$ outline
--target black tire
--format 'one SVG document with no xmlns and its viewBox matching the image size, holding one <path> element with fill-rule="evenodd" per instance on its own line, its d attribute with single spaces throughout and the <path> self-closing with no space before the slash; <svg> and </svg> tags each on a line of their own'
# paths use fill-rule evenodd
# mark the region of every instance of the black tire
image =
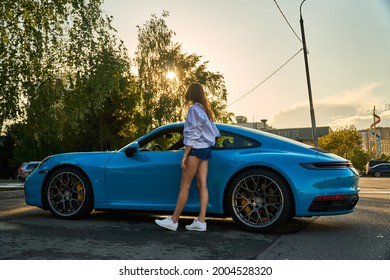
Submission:
<svg viewBox="0 0 390 280">
<path fill-rule="evenodd" d="M 228 187 L 228 191 L 226 199 L 227 206 L 231 216 L 236 223 L 243 229 L 255 232 L 269 232 L 281 228 L 286 225 L 293 215 L 293 198 L 288 185 L 285 182 L 280 176 L 271 171 L 263 169 L 253 169 L 242 173 L 234 179 Z"/>
<path fill-rule="evenodd" d="M 382 176 L 381 172 L 377 171 L 374 173 L 374 177 L 381 177 Z"/>
<path fill-rule="evenodd" d="M 84 217 L 91 213 L 93 209 L 93 194 L 90 182 L 86 175 L 76 168 L 66 167 L 56 171 L 49 177 L 45 186 L 44 197 L 47 206 L 50 211 L 55 217 L 63 219 L 75 219 Z"/>
</svg>

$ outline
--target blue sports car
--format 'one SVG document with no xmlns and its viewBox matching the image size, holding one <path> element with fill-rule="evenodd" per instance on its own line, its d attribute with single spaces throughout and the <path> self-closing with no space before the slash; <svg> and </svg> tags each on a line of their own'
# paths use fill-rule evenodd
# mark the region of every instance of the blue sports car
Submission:
<svg viewBox="0 0 390 280">
<path fill-rule="evenodd" d="M 208 213 L 232 218 L 240 227 L 250 231 L 263 232 L 274 230 L 283 226 L 293 217 L 345 214 L 353 211 L 359 199 L 358 174 L 349 161 L 345 159 L 299 142 L 258 130 L 233 125 L 217 124 L 221 134 L 217 139 L 209 165 L 208 185 L 209 191 L 209 200 Z M 27 204 L 40 207 L 51 212 L 56 217 L 64 219 L 76 219 L 87 215 L 93 210 L 121 209 L 136 210 L 173 211 L 177 198 L 181 176 L 180 162 L 183 155 L 183 122 L 163 126 L 156 129 L 117 151 L 72 153 L 54 155 L 46 158 L 25 182 L 25 198 Z M 190 213 L 199 211 L 199 201 L 198 192 L 194 180 L 185 211 Z"/>
</svg>

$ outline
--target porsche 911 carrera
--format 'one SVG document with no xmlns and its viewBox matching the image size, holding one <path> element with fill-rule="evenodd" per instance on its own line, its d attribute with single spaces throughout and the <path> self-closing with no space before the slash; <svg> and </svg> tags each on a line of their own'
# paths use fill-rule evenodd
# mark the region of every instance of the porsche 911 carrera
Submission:
<svg viewBox="0 0 390 280">
<path fill-rule="evenodd" d="M 347 214 L 353 212 L 359 198 L 359 176 L 349 160 L 308 145 L 263 131 L 224 124 L 217 124 L 220 134 L 213 149 L 213 156 L 209 163 L 208 182 L 209 196 L 208 215 L 231 217 L 238 226 L 246 230 L 258 232 L 268 232 L 285 226 L 292 217 L 302 217 Z M 183 155 L 183 123 L 163 125 L 117 151 L 68 153 L 53 155 L 43 160 L 38 167 L 25 181 L 25 199 L 27 204 L 49 210 L 53 216 L 63 219 L 75 219 L 85 217 L 94 210 L 130 210 L 164 212 L 174 210 L 178 194 L 181 175 L 180 161 Z M 194 213 L 199 211 L 199 199 L 195 179 L 184 212 Z"/>
</svg>

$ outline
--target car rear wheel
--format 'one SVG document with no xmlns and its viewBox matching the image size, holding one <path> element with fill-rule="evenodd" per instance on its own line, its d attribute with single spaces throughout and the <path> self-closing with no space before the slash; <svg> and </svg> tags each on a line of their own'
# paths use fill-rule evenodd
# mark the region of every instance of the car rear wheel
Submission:
<svg viewBox="0 0 390 280">
<path fill-rule="evenodd" d="M 284 226 L 289 221 L 293 214 L 292 200 L 292 196 L 288 186 L 280 176 L 269 170 L 256 169 L 244 172 L 234 179 L 228 188 L 227 202 L 227 206 L 234 221 L 241 227 L 246 230 L 257 232 L 268 232 Z"/>
<path fill-rule="evenodd" d="M 66 167 L 58 170 L 49 176 L 45 189 L 45 198 L 46 204 L 53 215 L 59 218 L 66 219 L 76 219 L 87 215 L 93 210 L 93 195 L 91 185 L 87 177 L 82 172 L 75 168 Z"/>
</svg>

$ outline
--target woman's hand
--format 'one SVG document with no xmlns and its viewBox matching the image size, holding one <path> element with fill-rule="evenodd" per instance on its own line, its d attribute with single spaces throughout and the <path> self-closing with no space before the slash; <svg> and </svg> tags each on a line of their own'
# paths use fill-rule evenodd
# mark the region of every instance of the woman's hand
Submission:
<svg viewBox="0 0 390 280">
<path fill-rule="evenodd" d="M 186 166 L 188 155 L 190 152 L 192 148 L 192 146 L 185 145 L 185 149 L 181 163 L 181 167 L 183 171 L 186 171 Z"/>
<path fill-rule="evenodd" d="M 188 156 L 184 155 L 181 162 L 181 167 L 183 171 L 186 171 L 186 163 L 187 157 Z"/>
</svg>

